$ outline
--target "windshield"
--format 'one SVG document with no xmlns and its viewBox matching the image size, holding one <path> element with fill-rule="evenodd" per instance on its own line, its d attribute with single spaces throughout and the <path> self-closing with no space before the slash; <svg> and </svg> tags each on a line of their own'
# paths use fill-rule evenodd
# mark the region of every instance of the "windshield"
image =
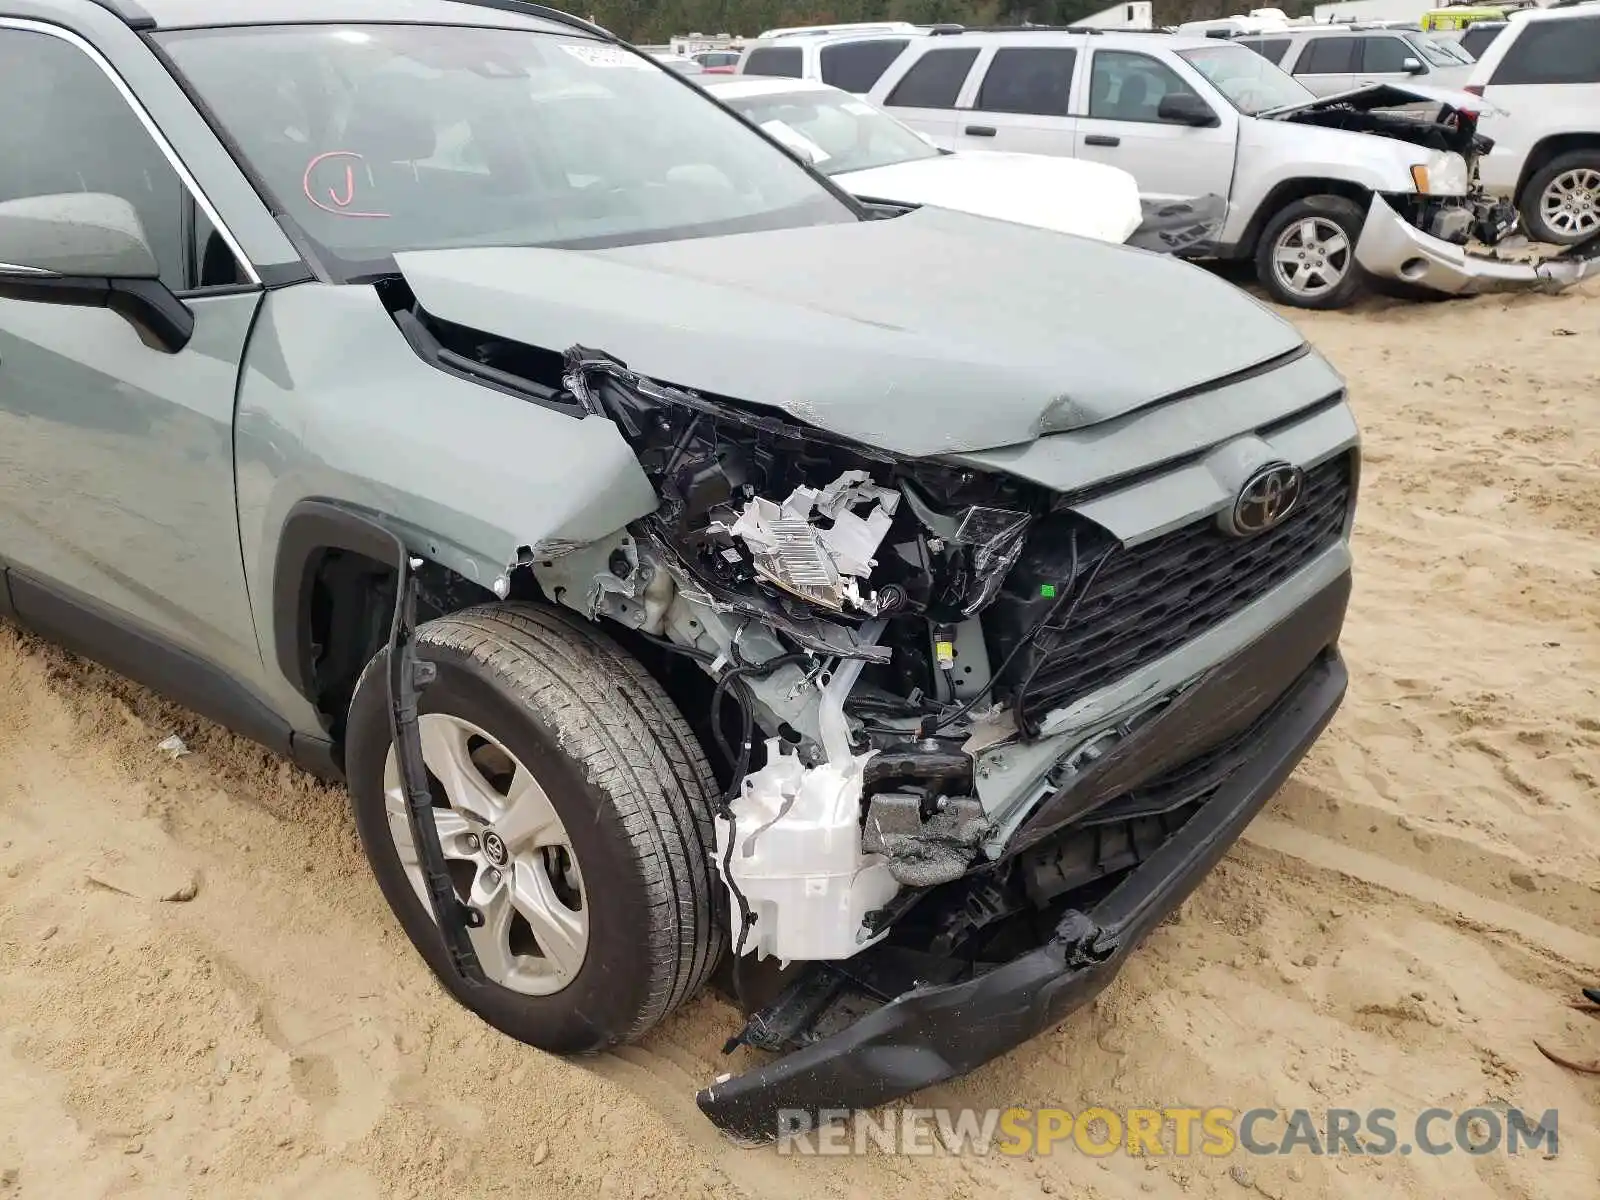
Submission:
<svg viewBox="0 0 1600 1200">
<path fill-rule="evenodd" d="M 1448 67 L 1458 67 L 1471 60 L 1457 53 L 1452 45 L 1436 41 L 1425 34 L 1410 34 L 1407 38 L 1408 43 L 1418 51 L 1423 61 L 1433 66 Z"/>
<path fill-rule="evenodd" d="M 621 47 L 565 33 L 460 26 L 318 25 L 211 29 L 161 34 L 163 46 L 264 182 L 279 212 L 317 243 L 330 268 L 345 278 L 393 268 L 391 255 L 402 250 L 494 245 L 598 247 L 860 219 L 854 209 L 800 165 L 669 71 Z"/>
<path fill-rule="evenodd" d="M 1246 115 L 1255 115 L 1269 110 L 1307 103 L 1316 98 L 1309 90 L 1275 64 L 1254 51 L 1242 46 L 1221 44 L 1178 52 L 1186 60 L 1220 91 L 1233 106 Z"/>
<path fill-rule="evenodd" d="M 872 105 L 841 93 L 807 91 L 770 95 L 723 97 L 728 105 L 812 161 L 823 173 L 834 175 L 940 156 L 940 151 L 902 123 Z"/>
</svg>

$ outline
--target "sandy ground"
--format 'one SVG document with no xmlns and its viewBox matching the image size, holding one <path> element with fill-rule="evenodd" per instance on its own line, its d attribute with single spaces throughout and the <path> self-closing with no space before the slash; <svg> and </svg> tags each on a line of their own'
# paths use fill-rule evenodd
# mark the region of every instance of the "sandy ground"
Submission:
<svg viewBox="0 0 1600 1200">
<path fill-rule="evenodd" d="M 339 795 L 125 682 L 0 626 L 0 1197 L 195 1196 L 339 1197 L 452 1196 L 1205 1197 L 1594 1197 L 1600 1170 L 1600 1083 L 1546 1061 L 1533 1039 L 1600 1055 L 1600 1023 L 1563 1005 L 1600 975 L 1600 287 L 1584 293 L 1416 306 L 1376 301 L 1355 312 L 1296 318 L 1348 378 L 1368 444 L 1356 548 L 1360 578 L 1344 642 L 1354 675 L 1348 704 L 1310 759 L 1176 921 L 1159 930 L 1102 1000 L 1007 1059 L 918 1099 L 925 1104 L 1344 1106 L 1559 1109 L 1561 1155 L 1251 1159 L 922 1158 L 798 1159 L 728 1145 L 693 1108 L 693 1090 L 725 1065 L 716 1052 L 734 1017 L 718 997 L 698 999 L 642 1046 L 582 1063 L 550 1059 L 490 1032 L 444 998 L 403 940 L 366 873 Z M 155 747 L 176 729 L 196 752 L 173 762 Z"/>
</svg>

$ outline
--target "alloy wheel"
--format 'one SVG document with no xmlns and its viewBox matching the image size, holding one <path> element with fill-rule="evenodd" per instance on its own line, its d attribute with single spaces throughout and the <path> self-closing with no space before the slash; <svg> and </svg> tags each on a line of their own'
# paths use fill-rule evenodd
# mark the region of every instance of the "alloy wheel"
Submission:
<svg viewBox="0 0 1600 1200">
<path fill-rule="evenodd" d="M 1540 213 L 1548 228 L 1563 236 L 1578 239 L 1600 232 L 1600 168 L 1578 167 L 1556 176 L 1546 187 L 1539 200 Z"/>
<path fill-rule="evenodd" d="M 486 976 L 499 985 L 527 995 L 550 995 L 567 986 L 577 975 L 587 954 L 589 933 L 588 910 L 578 861 L 563 823 L 538 780 L 500 742 L 470 722 L 446 714 L 432 713 L 419 716 L 419 733 L 434 800 L 432 812 L 442 849 L 459 897 L 483 913 L 483 926 L 468 931 Z M 401 864 L 419 898 L 428 903 L 393 747 L 385 763 L 384 783 L 387 820 Z"/>
<path fill-rule="evenodd" d="M 1306 217 L 1288 225 L 1279 233 L 1273 248 L 1272 261 L 1274 275 L 1285 290 L 1295 295 L 1307 298 L 1319 297 L 1335 289 L 1350 270 L 1352 249 L 1350 239 L 1336 222 L 1322 217 Z"/>
</svg>

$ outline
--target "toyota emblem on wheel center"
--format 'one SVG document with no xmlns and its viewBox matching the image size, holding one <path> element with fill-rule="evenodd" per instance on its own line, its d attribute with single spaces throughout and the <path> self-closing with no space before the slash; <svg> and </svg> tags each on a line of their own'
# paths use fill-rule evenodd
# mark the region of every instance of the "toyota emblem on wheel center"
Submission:
<svg viewBox="0 0 1600 1200">
<path fill-rule="evenodd" d="M 509 859 L 509 854 L 502 838 L 493 831 L 487 831 L 482 838 L 482 846 L 486 857 L 494 867 L 504 867 Z"/>
<path fill-rule="evenodd" d="M 1282 462 L 1272 462 L 1254 471 L 1240 489 L 1229 516 L 1228 531 L 1240 537 L 1252 536 L 1266 531 L 1281 523 L 1299 504 L 1305 488 L 1305 473 L 1301 468 Z"/>
</svg>

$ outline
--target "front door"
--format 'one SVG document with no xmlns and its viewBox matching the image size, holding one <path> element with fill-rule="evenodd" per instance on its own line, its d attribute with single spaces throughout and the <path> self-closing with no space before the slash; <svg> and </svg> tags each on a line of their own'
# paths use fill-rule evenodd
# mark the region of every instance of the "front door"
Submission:
<svg viewBox="0 0 1600 1200">
<path fill-rule="evenodd" d="M 193 311 L 196 326 L 190 343 L 176 354 L 145 343 L 128 321 L 108 310 L 0 298 L 0 556 L 21 579 L 75 597 L 219 665 L 246 667 L 259 659 L 243 575 L 235 505 L 232 420 L 241 356 L 261 293 L 113 79 L 110 66 L 64 38 L 34 27 L 0 23 L 0 110 L 13 116 L 0 126 L 0 201 L 69 193 L 110 193 L 131 203 L 160 265 L 163 280 Z"/>
<path fill-rule="evenodd" d="M 1077 119 L 1077 156 L 1128 170 L 1137 181 L 1142 197 L 1153 200 L 1187 199 L 1205 195 L 1230 196 L 1238 129 L 1238 113 L 1218 97 L 1206 94 L 1166 63 L 1143 52 L 1095 49 L 1091 56 L 1085 117 Z M 1159 109 L 1163 97 L 1184 93 L 1204 99 L 1218 119 L 1215 126 L 1198 127 L 1162 119 Z"/>
</svg>

